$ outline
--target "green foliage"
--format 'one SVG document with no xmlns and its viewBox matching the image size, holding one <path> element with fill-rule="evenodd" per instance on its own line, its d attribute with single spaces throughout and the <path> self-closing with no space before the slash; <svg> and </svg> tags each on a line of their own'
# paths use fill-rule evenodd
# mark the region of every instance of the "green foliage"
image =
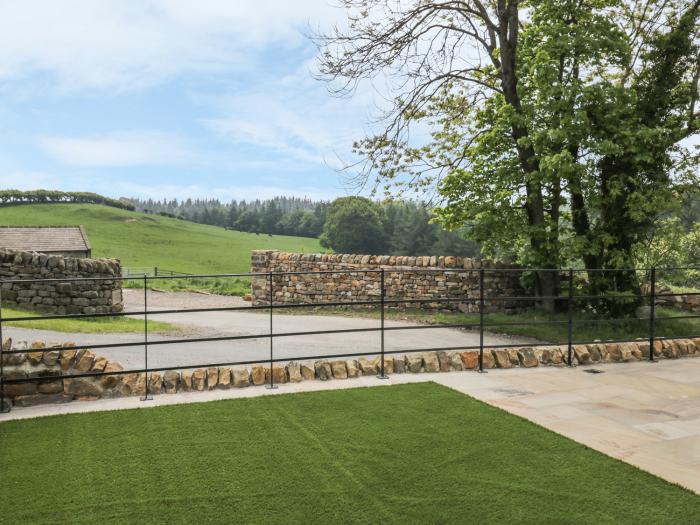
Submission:
<svg viewBox="0 0 700 525">
<path fill-rule="evenodd" d="M 79 319 L 51 319 L 28 321 L 3 321 L 4 326 L 71 333 L 144 333 L 144 321 L 123 316 L 105 317 Z M 171 333 L 179 331 L 177 326 L 169 323 L 148 319 L 148 332 L 166 332 Z M 3 307 L 2 312 L 3 318 L 36 316 L 42 314 Z"/>
<path fill-rule="evenodd" d="M 276 197 L 268 200 L 242 201 L 234 201 L 223 203 L 217 199 L 155 200 L 128 199 L 138 210 L 147 213 L 155 213 L 175 218 L 179 218 L 199 223 L 213 225 L 245 232 L 311 237 L 318 237 L 321 233 L 327 206 L 327 202 L 293 197 Z"/>
<path fill-rule="evenodd" d="M 0 203 L 3 205 L 22 204 L 39 203 L 82 203 L 101 204 L 112 207 L 128 210 L 135 210 L 134 205 L 127 201 L 114 199 L 90 192 L 66 192 L 54 190 L 41 190 L 23 191 L 22 190 L 0 190 Z"/>
<path fill-rule="evenodd" d="M 432 382 L 394 386 L 319 392 L 46 417 L 0 423 L 0 468 L 3 474 L 3 520 L 8 523 L 31 524 L 218 523 L 397 523 L 487 524 L 534 523 L 569 524 L 700 523 L 700 497 L 689 491 L 506 412 Z M 39 496 L 28 498 L 28 487 Z"/>
<path fill-rule="evenodd" d="M 372 176 L 375 189 L 393 195 L 436 188 L 443 201 L 437 217 L 448 228 L 464 229 L 488 256 L 511 259 L 529 266 L 550 268 L 573 265 L 591 269 L 632 267 L 635 251 L 658 220 L 677 212 L 679 190 L 699 184 L 699 156 L 694 154 L 687 139 L 697 135 L 700 128 L 700 47 L 699 40 L 700 1 L 680 0 L 664 2 L 628 2 L 621 0 L 514 2 L 406 2 L 394 8 L 379 0 L 363 1 L 366 14 L 349 13 L 349 26 L 318 38 L 320 70 L 330 80 L 342 80 L 349 91 L 363 79 L 386 74 L 395 80 L 394 105 L 387 112 L 386 126 L 379 134 L 356 143 L 365 181 Z M 634 290 L 639 285 L 631 271 L 591 276 L 591 291 Z M 538 295 L 556 295 L 559 283 L 542 271 L 536 275 Z"/>
<path fill-rule="evenodd" d="M 340 253 L 379 254 L 386 253 L 388 247 L 385 229 L 385 216 L 383 208 L 378 204 L 364 197 L 351 196 L 339 198 L 331 203 L 320 240 L 321 245 Z"/>
</svg>

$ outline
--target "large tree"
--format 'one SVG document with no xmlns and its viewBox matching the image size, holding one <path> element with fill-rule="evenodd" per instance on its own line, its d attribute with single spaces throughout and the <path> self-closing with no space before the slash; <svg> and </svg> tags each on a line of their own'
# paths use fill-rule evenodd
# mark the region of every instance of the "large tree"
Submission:
<svg viewBox="0 0 700 525">
<path fill-rule="evenodd" d="M 444 201 L 439 217 L 448 226 L 470 225 L 470 234 L 490 254 L 505 255 L 530 266 L 548 269 L 581 262 L 588 270 L 594 291 L 633 290 L 637 285 L 635 272 L 597 272 L 602 269 L 618 269 L 633 266 L 633 250 L 657 218 L 670 210 L 682 185 L 697 183 L 697 158 L 682 144 L 699 130 L 698 86 L 700 63 L 698 40 L 700 0 L 543 0 L 535 2 L 512 0 L 416 1 L 370 0 L 342 0 L 350 21 L 347 26 L 317 37 L 321 75 L 337 93 L 351 93 L 361 81 L 381 77 L 392 89 L 392 102 L 386 112 L 380 132 L 355 144 L 362 159 L 359 180 L 389 192 L 435 188 Z M 542 296 L 559 294 L 558 272 L 536 273 L 536 293 Z M 416 137 L 412 130 L 429 130 Z"/>
</svg>

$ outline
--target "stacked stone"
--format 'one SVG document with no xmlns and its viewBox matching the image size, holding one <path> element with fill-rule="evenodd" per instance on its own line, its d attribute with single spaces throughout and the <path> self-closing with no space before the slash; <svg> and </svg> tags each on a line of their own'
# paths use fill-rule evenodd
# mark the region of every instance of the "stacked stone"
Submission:
<svg viewBox="0 0 700 525">
<path fill-rule="evenodd" d="M 5 384 L 5 396 L 14 405 L 21 406 L 146 394 L 146 374 L 125 372 L 120 364 L 98 356 L 89 350 L 69 350 L 74 343 L 55 343 L 48 345 L 40 341 L 28 345 L 24 341 L 12 347 L 12 340 L 6 340 L 2 350 L 30 350 L 25 353 L 4 353 L 4 379 L 34 379 L 31 382 Z M 321 360 L 313 362 L 290 362 L 285 365 L 241 367 L 218 367 L 148 373 L 148 393 L 156 395 L 265 385 L 273 381 L 278 384 L 315 380 L 342 380 L 366 376 L 374 377 L 381 372 L 381 357 L 377 356 L 372 358 Z M 464 351 L 439 351 L 385 356 L 384 374 L 447 372 L 479 369 L 479 352 L 474 350 Z M 566 366 L 569 349 L 565 346 L 525 347 L 486 349 L 483 354 L 483 368 L 500 368 L 551 366 Z M 649 342 L 640 340 L 634 342 L 575 345 L 573 349 L 573 365 L 648 360 Z M 655 341 L 654 356 L 660 358 L 700 357 L 700 338 Z M 40 379 L 44 377 L 79 374 L 81 373 L 114 374 L 93 377 Z"/>
<path fill-rule="evenodd" d="M 119 261 L 114 259 L 85 259 L 35 253 L 0 250 L 0 277 L 3 281 L 2 286 L 2 301 L 3 305 L 53 314 L 69 314 L 78 313 L 85 314 L 118 312 L 122 310 L 122 298 L 121 281 L 108 279 L 122 274 Z M 39 279 L 68 279 L 86 277 L 98 277 L 107 279 L 96 281 L 44 282 L 22 282 L 22 280 Z"/>
<path fill-rule="evenodd" d="M 304 274 L 273 275 L 273 299 L 275 303 L 315 304 L 329 302 L 369 301 L 378 299 L 381 293 L 379 269 L 385 269 L 386 298 L 420 302 L 402 304 L 408 307 L 458 309 L 477 312 L 479 306 L 473 301 L 479 297 L 479 269 L 516 269 L 514 265 L 498 264 L 489 261 L 449 256 L 384 256 L 339 254 L 304 254 L 261 250 L 252 252 L 252 273 L 283 272 L 312 272 Z M 519 281 L 519 272 L 486 272 L 484 276 L 484 295 L 489 297 L 523 296 L 525 292 Z M 270 294 L 268 276 L 252 278 L 252 296 L 255 305 L 268 305 Z M 526 302 L 489 299 L 485 308 L 490 311 L 517 309 L 528 306 Z M 443 302 L 449 298 L 455 298 L 455 302 Z"/>
</svg>

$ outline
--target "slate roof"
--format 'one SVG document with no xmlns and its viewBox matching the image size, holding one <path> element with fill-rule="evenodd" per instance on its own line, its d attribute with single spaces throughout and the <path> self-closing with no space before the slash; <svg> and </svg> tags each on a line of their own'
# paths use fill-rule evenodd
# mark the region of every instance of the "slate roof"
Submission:
<svg viewBox="0 0 700 525">
<path fill-rule="evenodd" d="M 82 226 L 36 227 L 31 226 L 23 227 L 12 227 L 0 226 L 0 248 L 18 251 L 31 251 L 43 253 L 79 251 L 89 251 L 91 247 Z"/>
</svg>

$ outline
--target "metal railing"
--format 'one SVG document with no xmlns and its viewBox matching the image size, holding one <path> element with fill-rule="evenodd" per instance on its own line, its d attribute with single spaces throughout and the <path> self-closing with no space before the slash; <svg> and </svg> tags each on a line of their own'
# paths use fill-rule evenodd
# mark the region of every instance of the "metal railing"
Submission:
<svg viewBox="0 0 700 525">
<path fill-rule="evenodd" d="M 700 333 L 658 337 L 656 331 L 658 321 L 685 319 L 700 319 L 700 314 L 658 317 L 655 305 L 660 298 L 679 296 L 700 296 L 700 291 L 657 294 L 657 269 L 601 270 L 610 272 L 623 271 L 645 272 L 650 283 L 648 294 L 575 294 L 575 279 L 579 274 L 590 275 L 586 270 L 533 269 L 391 268 L 337 270 L 193 275 L 161 274 L 150 276 L 145 273 L 141 277 L 143 289 L 143 310 L 102 313 L 75 313 L 40 315 L 3 316 L 2 292 L 7 284 L 26 286 L 34 283 L 53 284 L 65 282 L 114 281 L 133 281 L 135 277 L 86 277 L 80 278 L 0 280 L 0 341 L 3 341 L 3 328 L 10 322 L 31 322 L 55 319 L 90 319 L 110 317 L 144 316 L 142 341 L 74 345 L 48 348 L 6 349 L 0 344 L 0 400 L 5 398 L 5 385 L 30 382 L 136 374 L 145 374 L 145 400 L 150 398 L 148 375 L 153 372 L 248 365 L 269 363 L 270 373 L 266 388 L 277 388 L 272 370 L 275 363 L 291 360 L 333 359 L 380 355 L 378 379 L 386 379 L 385 357 L 392 354 L 460 350 L 479 350 L 477 372 L 484 373 L 484 351 L 518 346 L 543 347 L 562 343 L 531 343 L 485 344 L 484 336 L 490 328 L 510 326 L 567 324 L 566 364 L 573 367 L 573 349 L 574 345 L 607 342 L 639 342 L 639 338 L 610 340 L 574 340 L 574 326 L 579 323 L 620 322 L 641 321 L 638 317 L 577 319 L 573 316 L 576 303 L 626 299 L 647 300 L 650 311 L 648 318 L 648 361 L 653 362 L 655 341 L 700 337 Z M 243 277 L 267 281 L 268 291 L 267 303 L 242 306 L 148 310 L 148 284 L 159 280 L 208 278 L 225 279 Z M 10 379 L 5 377 L 5 358 L 14 354 L 131 347 L 144 346 L 144 368 L 102 372 L 74 373 Z M 223 312 L 229 311 L 267 311 L 269 316 L 268 333 L 154 340 L 149 340 L 148 316 L 180 313 Z M 298 302 L 275 302 L 275 279 L 296 276 L 335 276 L 360 275 L 374 275 L 379 287 L 377 298 L 347 301 Z M 233 341 L 269 339 L 269 351 L 266 359 L 236 360 L 170 366 L 150 367 L 148 361 L 148 347 L 169 344 Z M 274 310 L 309 308 L 379 307 L 379 326 L 373 327 L 285 332 L 275 333 L 273 321 Z M 474 281 L 478 283 L 476 296 L 430 297 L 386 297 L 386 276 L 401 273 L 417 274 L 430 273 L 449 275 L 478 274 Z M 380 332 L 379 348 L 361 352 L 275 357 L 274 341 L 279 338 L 315 335 L 359 333 Z M 478 305 L 478 323 L 419 324 L 412 326 L 386 326 L 386 309 L 392 306 L 434 304 L 448 305 L 470 303 Z M 478 329 L 479 345 L 385 350 L 385 333 L 403 330 L 428 330 L 445 328 Z M 562 282 L 566 281 L 566 295 L 537 296 L 524 292 L 518 295 L 486 294 L 485 278 L 486 274 L 501 274 L 518 271 L 521 281 L 524 276 L 547 272 L 561 272 Z M 566 320 L 538 320 L 489 322 L 485 320 L 486 304 L 520 300 L 530 308 L 535 302 L 551 301 L 566 302 Z M 699 270 L 693 267 L 662 270 Z"/>
</svg>

